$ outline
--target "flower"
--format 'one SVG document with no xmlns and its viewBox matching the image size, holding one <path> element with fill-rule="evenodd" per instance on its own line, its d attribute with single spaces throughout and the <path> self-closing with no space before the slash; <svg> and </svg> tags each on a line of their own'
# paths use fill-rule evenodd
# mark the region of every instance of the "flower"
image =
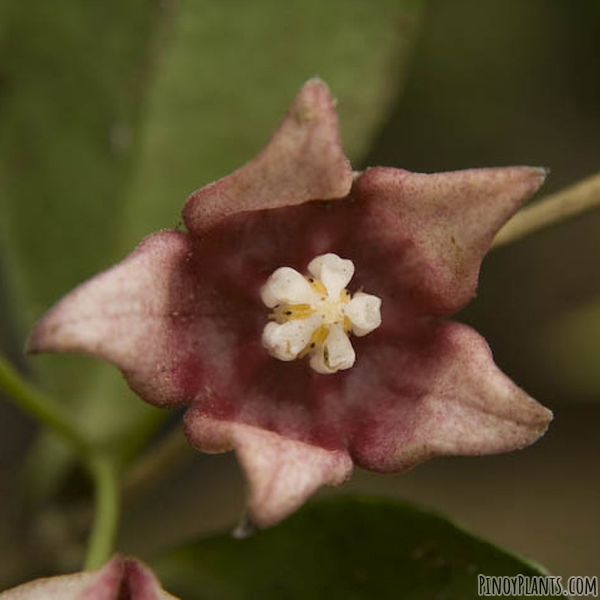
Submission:
<svg viewBox="0 0 600 600">
<path fill-rule="evenodd" d="M 353 261 L 342 259 L 332 252 L 312 259 L 308 266 L 310 277 L 305 278 L 295 270 L 288 267 L 282 267 L 276 270 L 262 287 L 261 296 L 266 306 L 274 309 L 270 316 L 273 320 L 266 325 L 263 331 L 262 343 L 272 356 L 281 360 L 288 361 L 310 355 L 310 366 L 320 374 L 330 374 L 353 366 L 356 356 L 348 337 L 350 332 L 362 337 L 381 325 L 381 300 L 375 296 L 358 291 L 353 298 L 346 288 L 354 273 Z"/>
<path fill-rule="evenodd" d="M 149 568 L 139 561 L 131 558 L 124 558 L 117 554 L 99 570 L 86 571 L 67 575 L 38 579 L 18 586 L 0 594 L 0 599 L 5 600 L 170 600 L 178 600 L 173 596 L 164 591 Z"/>
<path fill-rule="evenodd" d="M 298 507 L 322 484 L 340 484 L 350 476 L 354 463 L 381 472 L 400 472 L 436 455 L 475 455 L 519 449 L 539 438 L 552 416 L 497 369 L 485 340 L 468 326 L 442 320 L 461 309 L 474 295 L 481 261 L 498 229 L 543 182 L 545 170 L 527 167 L 479 169 L 425 175 L 391 168 L 372 168 L 355 175 L 341 150 L 336 113 L 326 84 L 312 79 L 304 85 L 270 142 L 252 161 L 226 177 L 193 193 L 184 206 L 183 216 L 188 232 L 164 230 L 147 237 L 127 259 L 72 291 L 40 320 L 29 339 L 29 351 L 80 351 L 106 359 L 120 368 L 134 392 L 157 406 L 190 405 L 185 416 L 185 431 L 193 446 L 211 453 L 234 449 L 249 481 L 248 517 L 259 527 L 273 525 Z M 325 332 L 311 326 L 287 325 L 316 315 L 329 314 Z M 368 297 L 352 316 L 343 312 L 351 294 Z M 324 274 L 325 266 L 343 275 Z"/>
</svg>

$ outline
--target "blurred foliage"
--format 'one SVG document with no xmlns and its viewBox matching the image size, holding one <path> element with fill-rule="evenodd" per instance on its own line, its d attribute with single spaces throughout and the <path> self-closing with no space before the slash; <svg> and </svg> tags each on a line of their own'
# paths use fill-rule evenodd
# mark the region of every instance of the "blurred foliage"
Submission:
<svg viewBox="0 0 600 600">
<path fill-rule="evenodd" d="M 318 76 L 326 81 L 337 99 L 345 151 L 351 160 L 360 158 L 370 145 L 374 130 L 387 115 L 390 101 L 398 96 L 420 13 L 421 0 L 378 0 L 376 9 L 366 0 L 296 0 L 285 2 L 277 0 L 215 2 L 215 0 L 181 3 L 168 34 L 169 42 L 161 56 L 158 72 L 145 110 L 141 152 L 125 207 L 124 238 L 126 245 L 157 228 L 176 225 L 183 198 L 195 189 L 225 175 L 251 158 L 262 146 L 274 130 L 301 84 L 310 77 Z"/>
<path fill-rule="evenodd" d="M 340 498 L 312 503 L 275 528 L 258 532 L 244 540 L 236 540 L 226 534 L 186 544 L 166 555 L 154 564 L 165 588 L 183 598 L 233 600 L 252 598 L 371 599 L 401 598 L 407 600 L 442 598 L 464 599 L 477 598 L 477 575 L 544 575 L 545 571 L 471 535 L 445 519 L 405 504 L 392 501 L 351 497 Z"/>
<path fill-rule="evenodd" d="M 0 45 L 0 113 L 3 125 L 0 131 L 0 249 L 5 255 L 13 304 L 3 311 L 20 326 L 21 348 L 24 334 L 49 306 L 81 280 L 109 264 L 118 216 L 117 206 L 122 202 L 122 189 L 130 167 L 131 132 L 137 122 L 146 83 L 144 76 L 150 60 L 149 40 L 159 15 L 155 4 L 141 0 L 123 3 L 117 1 L 82 3 L 75 0 L 60 0 L 51 4 L 40 1 L 31 3 L 12 2 L 4 11 L 4 29 Z M 88 372 L 89 361 L 45 359 L 36 363 L 45 366 L 45 385 L 51 384 L 62 398 L 73 395 Z"/>
<path fill-rule="evenodd" d="M 573 308 L 549 324 L 542 338 L 539 342 L 548 365 L 560 365 L 560 369 L 548 368 L 548 377 L 559 390 L 588 397 L 598 396 L 600 392 L 600 297 L 596 299 Z"/>
<path fill-rule="evenodd" d="M 176 226 L 184 199 L 190 191 L 234 169 L 260 149 L 302 83 L 314 74 L 325 78 L 340 101 L 345 139 L 351 155 L 360 155 L 400 87 L 410 43 L 417 29 L 419 0 L 384 0 L 375 12 L 365 0 L 328 2 L 230 2 L 225 4 L 211 0 L 192 2 L 117 1 L 82 3 L 75 0 L 60 0 L 50 5 L 39 0 L 33 3 L 3 3 L 4 24 L 0 44 L 0 113 L 4 119 L 0 137 L 0 250 L 4 252 L 13 294 L 10 319 L 20 324 L 21 336 L 42 313 L 73 286 L 131 251 L 142 236 L 158 228 Z M 97 438 L 115 435 L 145 417 L 149 409 L 131 397 L 117 374 L 84 358 L 40 357 L 33 363 L 41 368 L 44 379 L 60 397 L 74 398 L 82 421 Z"/>
<path fill-rule="evenodd" d="M 430 1 L 423 36 L 418 42 L 413 73 L 402 96 L 403 64 L 420 15 L 418 2 L 381 0 L 375 9 L 365 1 L 306 2 L 145 0 L 89 2 L 0 0 L 0 245 L 10 284 L 11 305 L 3 306 L 2 326 L 18 324 L 13 352 L 20 352 L 23 336 L 36 317 L 73 286 L 126 254 L 142 235 L 158 227 L 175 226 L 186 193 L 240 165 L 261 147 L 300 84 L 310 76 L 321 75 L 338 95 L 344 142 L 354 160 L 368 150 L 366 164 L 386 164 L 425 171 L 508 164 L 540 164 L 553 168 L 545 189 L 553 191 L 599 169 L 600 85 L 597 64 L 600 53 L 600 1 L 545 0 Z M 485 262 L 478 297 L 461 317 L 474 325 L 490 340 L 497 362 L 525 389 L 549 405 L 598 398 L 597 310 L 592 308 L 600 290 L 596 256 L 600 251 L 600 215 L 593 214 L 494 253 Z M 553 569 L 591 568 L 599 537 L 593 505 L 598 492 L 590 478 L 597 449 L 589 410 L 564 433 L 565 413 L 558 414 L 547 438 L 527 452 L 507 458 L 512 466 L 502 471 L 483 459 L 470 478 L 458 466 L 445 476 L 449 494 L 437 487 L 433 493 L 442 505 L 451 495 L 468 516 L 477 502 L 478 528 L 489 533 L 511 521 L 505 541 L 552 558 Z M 118 375 L 108 366 L 90 375 L 87 360 L 35 358 L 59 394 L 70 394 L 85 409 L 85 427 L 101 434 L 130 426 L 148 407 L 127 395 Z M 204 510 L 207 505 L 225 506 L 233 501 L 230 488 L 203 484 L 202 512 L 191 489 L 203 467 L 196 466 L 191 479 L 167 490 L 170 501 L 147 505 L 146 531 L 169 518 L 186 522 L 177 530 L 214 526 Z M 296 548 L 319 557 L 320 532 L 312 528 L 312 536 L 282 554 L 284 569 L 294 565 Z M 5 535 L 0 567 L 5 578 L 24 543 L 18 532 L 13 542 Z M 5 450 L 14 431 L 5 431 L 3 451 L 7 466 L 3 508 L 12 501 L 15 457 Z M 481 495 L 468 495 L 487 481 L 490 496 L 506 494 L 504 510 L 482 509 Z M 366 535 L 349 509 L 336 525 L 340 534 Z M 242 543 L 258 552 L 270 544 L 278 529 Z M 94 398 L 80 398 L 81 377 L 98 377 Z M 197 544 L 202 554 L 228 545 L 224 537 Z M 448 462 L 423 466 L 423 473 L 443 474 Z M 210 564 L 203 573 L 211 583 L 224 566 Z M 553 457 L 544 453 L 547 441 L 561 444 Z M 534 464 L 536 476 L 527 488 L 526 466 Z M 406 478 L 387 478 L 405 493 Z M 303 514 L 289 525 L 301 530 L 307 523 Z M 235 480 L 219 462 L 221 479 Z M 398 531 L 393 543 L 401 545 L 405 531 Z M 522 479 L 517 486 L 514 475 L 520 464 Z M 193 507 L 184 515 L 180 508 L 185 501 Z M 3 509 L 5 521 L 15 513 Z M 326 527 L 322 517 L 310 519 Z"/>
<path fill-rule="evenodd" d="M 2 251 L 8 254 L 13 266 L 10 272 L 19 291 L 18 309 L 25 312 L 21 323 L 27 326 L 73 285 L 108 264 L 107 260 L 122 198 L 122 188 L 128 175 L 133 134 L 147 83 L 150 42 L 158 17 L 157 4 L 139 0 L 123 3 L 116 0 L 84 3 L 73 0 L 58 0 L 51 4 L 41 1 L 25 3 L 13 2 L 4 11 L 3 37 L 0 41 L 0 113 L 2 117 L 0 136 L 0 186 Z"/>
<path fill-rule="evenodd" d="M 253 156 L 264 144 L 303 82 L 316 74 L 326 80 L 339 100 L 344 140 L 350 156 L 357 157 L 367 150 L 374 130 L 384 120 L 391 100 L 398 95 L 419 20 L 421 0 L 380 0 L 376 11 L 367 0 L 336 0 L 326 3 L 311 0 L 242 2 L 151 0 L 33 1 L 0 0 L 0 289 L 2 348 L 11 356 L 17 356 L 34 321 L 67 291 L 132 250 L 142 236 L 159 228 L 176 226 L 185 196 L 194 189 L 226 174 Z M 89 440 L 111 446 L 119 445 L 131 456 L 168 413 L 148 406 L 130 394 L 117 370 L 88 358 L 43 356 L 24 365 L 59 399 L 70 404 Z M 26 487 L 40 503 L 47 502 L 68 470 L 63 448 L 44 435 L 32 451 Z"/>
<path fill-rule="evenodd" d="M 524 164 L 550 167 L 550 174 L 537 199 L 600 170 L 600 76 L 597 64 L 600 53 L 600 4 L 599 0 L 561 1 L 477 0 L 433 1 L 427 4 L 422 35 L 418 39 L 411 76 L 392 116 L 382 127 L 366 161 L 428 172 L 467 168 Z M 577 374 L 554 353 L 551 361 L 546 351 L 547 333 L 566 312 L 588 304 L 600 294 L 597 258 L 600 254 L 600 210 L 491 253 L 484 261 L 477 297 L 459 317 L 478 329 L 490 343 L 497 363 L 522 387 L 548 406 L 600 400 L 600 388 L 583 390 L 572 377 L 594 378 L 598 361 L 584 361 L 591 372 L 583 375 L 583 363 Z M 569 347 L 575 361 L 579 351 L 594 345 L 595 328 L 581 328 L 570 337 L 581 341 Z"/>
</svg>

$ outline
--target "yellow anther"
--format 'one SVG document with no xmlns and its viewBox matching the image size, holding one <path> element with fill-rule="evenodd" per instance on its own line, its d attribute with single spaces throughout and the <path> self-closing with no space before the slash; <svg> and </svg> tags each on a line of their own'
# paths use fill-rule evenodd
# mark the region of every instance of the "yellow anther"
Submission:
<svg viewBox="0 0 600 600">
<path fill-rule="evenodd" d="M 290 267 L 279 267 L 269 278 L 261 290 L 261 299 L 272 312 L 268 315 L 272 322 L 268 323 L 263 330 L 262 343 L 271 355 L 283 361 L 288 361 L 310 356 L 310 367 L 318 373 L 327 374 L 350 368 L 355 362 L 355 352 L 348 338 L 352 335 L 363 336 L 379 326 L 381 299 L 361 292 L 351 295 L 346 288 L 354 273 L 353 262 L 331 253 L 316 256 L 309 264 L 307 276 L 302 274 Z"/>
<path fill-rule="evenodd" d="M 312 350 L 323 345 L 329 333 L 329 327 L 323 325 L 319 327 L 313 332 L 311 337 L 309 341 L 305 347 L 299 355 L 299 358 L 302 358 Z"/>
<path fill-rule="evenodd" d="M 306 277 L 307 280 L 315 291 L 322 296 L 327 296 L 327 290 L 325 286 L 321 280 L 315 279 L 311 277 Z"/>
<path fill-rule="evenodd" d="M 344 317 L 343 326 L 344 332 L 348 335 L 352 328 L 352 324 L 350 320 L 347 316 Z"/>
<path fill-rule="evenodd" d="M 316 311 L 308 304 L 283 304 L 278 306 L 269 314 L 269 318 L 279 323 L 283 323 L 291 320 L 308 318 Z"/>
<path fill-rule="evenodd" d="M 317 328 L 313 334 L 311 338 L 314 342 L 316 346 L 321 346 L 325 341 L 327 337 L 330 329 L 326 326 L 322 326 Z"/>
</svg>

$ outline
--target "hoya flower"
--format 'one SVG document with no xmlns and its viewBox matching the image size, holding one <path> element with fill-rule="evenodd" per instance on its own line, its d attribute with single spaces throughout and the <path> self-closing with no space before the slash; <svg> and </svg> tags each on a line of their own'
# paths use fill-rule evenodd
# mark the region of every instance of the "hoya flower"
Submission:
<svg viewBox="0 0 600 600">
<path fill-rule="evenodd" d="M 400 472 L 436 455 L 476 455 L 508 451 L 530 444 L 544 432 L 552 415 L 497 369 L 485 340 L 469 327 L 444 319 L 460 310 L 474 296 L 480 264 L 497 230 L 544 181 L 544 169 L 517 167 L 423 174 L 388 168 L 371 168 L 355 177 L 341 149 L 336 113 L 327 86 L 317 79 L 306 82 L 267 147 L 245 166 L 192 194 L 182 210 L 187 233 L 167 229 L 151 235 L 125 260 L 74 290 L 43 317 L 30 336 L 29 351 L 80 351 L 106 359 L 121 369 L 131 388 L 147 401 L 158 406 L 188 405 L 184 429 L 193 446 L 210 453 L 234 449 L 249 481 L 248 517 L 259 527 L 277 523 L 323 484 L 339 484 L 350 476 L 354 464 L 381 472 Z"/>
<path fill-rule="evenodd" d="M 164 591 L 148 567 L 136 560 L 116 555 L 100 569 L 53 577 L 38 579 L 11 589 L 0 594 L 0 600 L 170 600 L 177 600 L 174 596 Z"/>
</svg>

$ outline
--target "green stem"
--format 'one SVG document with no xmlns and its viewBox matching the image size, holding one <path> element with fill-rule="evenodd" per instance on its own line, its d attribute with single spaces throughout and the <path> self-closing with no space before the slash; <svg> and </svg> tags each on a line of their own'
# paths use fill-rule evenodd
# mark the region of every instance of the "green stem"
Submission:
<svg viewBox="0 0 600 600">
<path fill-rule="evenodd" d="M 95 486 L 95 514 L 85 562 L 85 569 L 97 569 L 107 561 L 113 552 L 118 523 L 120 498 L 118 479 L 118 471 L 114 459 L 108 456 L 91 457 L 87 462 L 88 467 Z"/>
<path fill-rule="evenodd" d="M 69 414 L 60 402 L 44 393 L 22 378 L 20 374 L 0 355 L 0 388 L 5 392 L 6 396 L 25 412 L 51 429 L 85 456 L 89 451 L 89 446 L 77 429 Z"/>
<path fill-rule="evenodd" d="M 115 458 L 104 454 L 90 446 L 78 431 L 69 414 L 58 401 L 47 395 L 25 380 L 20 375 L 4 358 L 0 355 L 0 389 L 20 408 L 53 431 L 78 451 L 79 457 L 88 469 L 95 487 L 95 515 L 85 565 L 86 569 L 96 569 L 106 562 L 112 553 L 118 522 L 120 497 L 117 462 Z"/>
<path fill-rule="evenodd" d="M 141 490 L 145 490 L 151 485 L 157 485 L 178 466 L 193 456 L 193 452 L 180 427 L 176 426 L 159 441 L 156 446 L 150 449 L 144 454 L 125 471 L 122 481 L 122 489 L 128 496 L 136 493 Z"/>
<path fill-rule="evenodd" d="M 580 215 L 587 211 L 600 206 L 600 174 L 595 174 L 572 185 L 557 193 L 548 196 L 516 213 L 497 234 L 491 248 L 496 248 L 509 244 L 537 231 L 562 222 Z"/>
</svg>

